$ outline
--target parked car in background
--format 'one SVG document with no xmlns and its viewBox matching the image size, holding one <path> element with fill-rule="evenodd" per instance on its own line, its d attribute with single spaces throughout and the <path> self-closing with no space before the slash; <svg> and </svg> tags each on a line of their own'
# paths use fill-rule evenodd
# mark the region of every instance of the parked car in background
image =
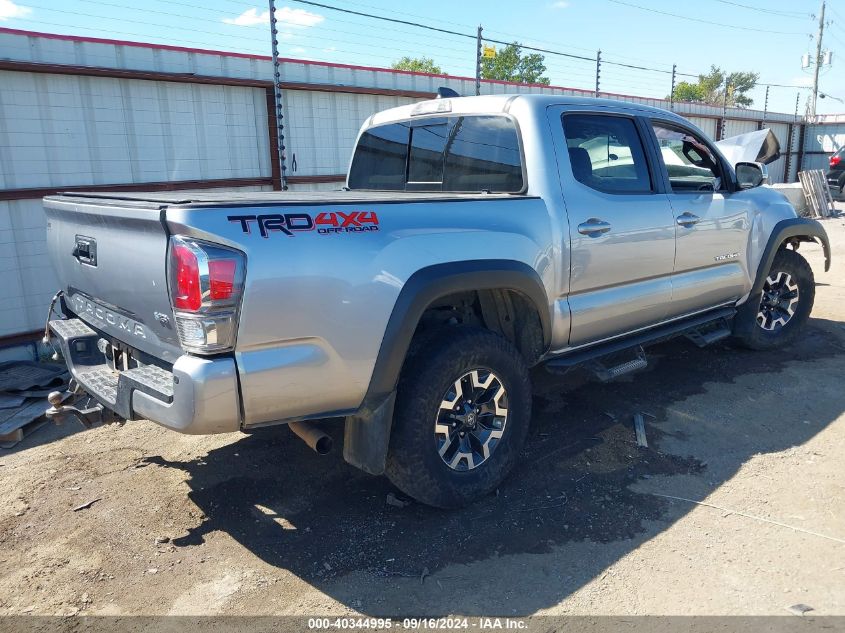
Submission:
<svg viewBox="0 0 845 633">
<path fill-rule="evenodd" d="M 833 195 L 838 196 L 842 194 L 843 188 L 845 188 L 845 147 L 842 147 L 833 154 L 829 160 L 829 169 L 827 175 L 827 181 Z"/>
</svg>

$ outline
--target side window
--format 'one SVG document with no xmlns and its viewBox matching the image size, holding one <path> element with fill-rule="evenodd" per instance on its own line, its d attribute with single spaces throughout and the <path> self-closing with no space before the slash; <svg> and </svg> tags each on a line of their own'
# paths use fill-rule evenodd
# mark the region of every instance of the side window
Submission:
<svg viewBox="0 0 845 633">
<path fill-rule="evenodd" d="M 659 144 L 662 158 L 666 166 L 673 192 L 687 192 L 716 191 L 722 189 L 724 182 L 719 161 L 703 141 L 698 136 L 687 130 L 669 125 L 656 122 L 652 124 Z"/>
<path fill-rule="evenodd" d="M 405 190 L 406 167 L 410 129 L 408 123 L 397 123 L 370 128 L 362 135 L 357 146 L 350 169 L 349 186 L 354 189 Z"/>
<path fill-rule="evenodd" d="M 562 120 L 573 175 L 576 180 L 596 190 L 612 193 L 651 193 L 653 189 L 644 149 L 634 121 L 630 118 L 619 116 L 584 114 L 564 114 Z"/>
</svg>

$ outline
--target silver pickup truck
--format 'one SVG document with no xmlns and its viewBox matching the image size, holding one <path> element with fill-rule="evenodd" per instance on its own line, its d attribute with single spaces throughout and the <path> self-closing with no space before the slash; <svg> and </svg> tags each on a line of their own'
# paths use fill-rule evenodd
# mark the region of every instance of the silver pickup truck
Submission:
<svg viewBox="0 0 845 633">
<path fill-rule="evenodd" d="M 458 506 L 494 489 L 514 466 L 526 438 L 531 412 L 530 368 L 540 364 L 556 372 L 584 365 L 606 380 L 645 366 L 644 345 L 683 334 L 701 346 L 730 336 L 753 350 L 791 344 L 808 318 L 814 301 L 814 272 L 797 250 L 801 242 L 820 242 L 829 266 L 829 241 L 820 223 L 798 217 L 784 196 L 764 185 L 763 169 L 756 163 L 729 164 L 702 132 L 674 113 L 630 103 L 559 96 L 522 95 L 435 99 L 374 114 L 361 128 L 344 190 L 327 193 L 71 193 L 46 197 L 49 251 L 61 282 L 60 317 L 49 322 L 50 336 L 61 349 L 74 378 L 69 392 L 51 394 L 48 416 L 93 421 L 149 419 L 183 433 L 223 433 L 285 423 L 322 453 L 331 441 L 307 420 L 345 417 L 343 453 L 347 461 L 374 475 L 385 473 L 398 488 L 421 502 L 443 507 Z"/>
</svg>

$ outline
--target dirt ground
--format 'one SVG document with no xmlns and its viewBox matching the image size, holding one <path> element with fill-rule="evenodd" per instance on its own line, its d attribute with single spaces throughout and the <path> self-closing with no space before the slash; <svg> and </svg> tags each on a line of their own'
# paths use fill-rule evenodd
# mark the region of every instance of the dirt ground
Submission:
<svg viewBox="0 0 845 633">
<path fill-rule="evenodd" d="M 702 351 L 683 339 L 651 348 L 649 370 L 614 383 L 602 384 L 575 373 L 564 378 L 536 370 L 533 424 L 523 461 L 497 494 L 460 511 L 438 511 L 416 504 L 397 509 L 384 503 L 392 488 L 385 479 L 367 476 L 344 463 L 339 451 L 321 459 L 284 428 L 265 429 L 252 435 L 186 437 L 143 421 L 82 431 L 72 426 L 41 429 L 11 451 L 0 451 L 0 614 L 368 614 L 372 615 L 707 614 L 789 615 L 785 608 L 803 602 L 820 615 L 845 613 L 845 390 L 845 220 L 824 221 L 834 247 L 833 269 L 824 274 L 820 247 L 802 248 L 817 273 L 816 305 L 809 326 L 794 349 L 770 353 L 748 352 L 722 343 Z M 637 448 L 632 422 L 634 412 L 645 412 L 649 448 Z M 339 445 L 342 426 L 326 421 Z M 96 499 L 88 509 L 72 509 Z"/>
</svg>

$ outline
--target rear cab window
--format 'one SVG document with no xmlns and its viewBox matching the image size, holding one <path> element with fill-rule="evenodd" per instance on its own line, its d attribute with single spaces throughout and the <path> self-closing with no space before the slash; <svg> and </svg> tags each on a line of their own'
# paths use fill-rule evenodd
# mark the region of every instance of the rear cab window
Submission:
<svg viewBox="0 0 845 633">
<path fill-rule="evenodd" d="M 458 192 L 522 193 L 526 186 L 518 131 L 512 119 L 502 115 L 468 115 L 431 118 L 399 122 L 369 128 L 361 136 L 353 156 L 348 182 L 349 189 Z"/>
</svg>

